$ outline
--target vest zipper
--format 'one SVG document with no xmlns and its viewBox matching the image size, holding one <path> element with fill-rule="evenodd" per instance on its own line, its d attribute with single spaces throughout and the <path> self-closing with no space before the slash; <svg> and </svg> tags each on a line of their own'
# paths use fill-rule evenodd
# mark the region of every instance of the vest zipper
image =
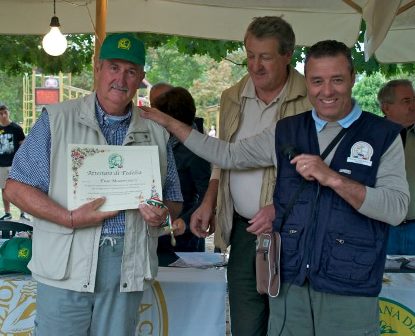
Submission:
<svg viewBox="0 0 415 336">
<path fill-rule="evenodd" d="M 307 234 L 306 238 L 307 250 L 307 260 L 306 265 L 307 273 L 306 275 L 308 279 L 308 277 L 311 267 L 312 252 L 314 248 L 313 246 L 315 241 L 315 231 L 317 223 L 317 207 L 319 200 L 321 188 L 321 184 L 317 183 L 317 190 L 315 198 L 313 202 L 313 205 L 311 214 L 310 219 L 311 219 L 310 223 L 311 225 L 310 230 Z"/>
</svg>

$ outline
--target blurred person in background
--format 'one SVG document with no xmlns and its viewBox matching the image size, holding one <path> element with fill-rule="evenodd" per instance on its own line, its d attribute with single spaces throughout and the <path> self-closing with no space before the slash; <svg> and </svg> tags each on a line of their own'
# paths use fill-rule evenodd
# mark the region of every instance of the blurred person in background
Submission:
<svg viewBox="0 0 415 336">
<path fill-rule="evenodd" d="M 211 172 L 211 167 L 210 163 L 196 155 L 179 142 L 175 136 L 171 134 L 169 142 L 172 147 L 180 182 L 183 199 L 183 208 L 175 222 L 176 226 L 185 229 L 184 234 L 176 237 L 177 245 L 174 247 L 170 245 L 169 237 L 165 236 L 159 238 L 159 244 L 158 248 L 159 258 L 161 253 L 172 252 L 205 252 L 205 243 L 204 238 L 198 238 L 190 231 L 190 218 L 194 211 L 200 204 L 204 196 L 208 186 Z M 192 96 L 187 90 L 181 87 L 174 87 L 156 97 L 152 105 L 165 113 L 197 130 L 195 123 L 196 106 Z"/>
<path fill-rule="evenodd" d="M 404 145 L 406 174 L 411 196 L 407 214 L 405 220 L 398 226 L 391 227 L 389 231 L 387 254 L 394 255 L 415 255 L 415 135 L 414 131 L 415 115 L 415 94 L 412 82 L 404 79 L 388 81 L 378 92 L 378 100 L 382 111 L 387 119 L 399 124 L 403 127 L 401 134 L 402 141 Z"/>
<path fill-rule="evenodd" d="M 0 103 L 0 186 L 2 190 L 2 197 L 5 214 L 0 219 L 1 220 L 12 220 L 12 216 L 10 208 L 10 203 L 5 196 L 4 190 L 6 182 L 15 154 L 24 140 L 25 136 L 22 127 L 10 119 L 10 112 L 4 103 Z M 30 219 L 22 210 L 20 214 L 20 219 L 24 221 L 30 221 Z"/>
</svg>

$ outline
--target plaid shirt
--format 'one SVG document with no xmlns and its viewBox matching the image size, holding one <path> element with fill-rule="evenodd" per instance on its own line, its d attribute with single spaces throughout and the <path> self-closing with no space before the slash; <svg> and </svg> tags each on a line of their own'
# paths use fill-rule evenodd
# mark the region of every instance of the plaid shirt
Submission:
<svg viewBox="0 0 415 336">
<path fill-rule="evenodd" d="M 49 118 L 45 107 L 43 112 L 18 151 L 15 156 L 9 177 L 12 179 L 39 189 L 47 194 L 49 189 L 50 170 L 49 172 L 50 162 L 51 138 Z M 96 99 L 96 117 L 102 132 L 106 140 L 109 145 L 122 145 L 130 123 L 131 117 L 131 109 L 125 116 L 119 117 L 110 116 L 104 112 Z M 167 172 L 166 179 L 163 189 L 163 200 L 182 202 L 183 200 L 180 188 L 180 183 L 171 146 L 167 144 Z M 125 211 L 120 211 L 118 215 L 104 221 L 102 235 L 124 235 L 125 227 Z"/>
</svg>

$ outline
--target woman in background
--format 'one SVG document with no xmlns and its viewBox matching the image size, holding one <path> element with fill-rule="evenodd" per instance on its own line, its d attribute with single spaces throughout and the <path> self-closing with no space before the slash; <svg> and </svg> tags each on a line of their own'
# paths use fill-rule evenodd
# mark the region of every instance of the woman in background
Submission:
<svg viewBox="0 0 415 336">
<path fill-rule="evenodd" d="M 211 167 L 210 163 L 194 154 L 181 143 L 172 134 L 169 140 L 172 146 L 179 178 L 183 197 L 183 209 L 176 221 L 183 221 L 186 227 L 185 234 L 176 237 L 176 247 L 171 246 L 169 236 L 163 236 L 159 238 L 158 253 L 173 252 L 205 252 L 205 242 L 203 238 L 199 238 L 192 234 L 190 230 L 190 219 L 192 214 L 199 206 L 203 198 L 209 183 L 211 172 Z M 195 121 L 196 107 L 192 96 L 187 90 L 181 87 L 174 87 L 156 98 L 154 102 L 155 107 L 178 120 L 187 124 L 200 131 L 200 126 L 197 127 Z"/>
</svg>

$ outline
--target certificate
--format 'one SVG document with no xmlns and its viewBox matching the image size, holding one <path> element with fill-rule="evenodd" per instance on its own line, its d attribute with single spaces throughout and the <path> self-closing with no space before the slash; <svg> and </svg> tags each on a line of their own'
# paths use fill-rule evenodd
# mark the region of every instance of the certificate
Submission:
<svg viewBox="0 0 415 336">
<path fill-rule="evenodd" d="M 106 200 L 99 210 L 104 211 L 134 209 L 151 197 L 162 199 L 162 194 L 159 159 L 157 146 L 111 146 L 68 144 L 68 209 L 72 210 L 99 197 L 105 196 Z"/>
</svg>

